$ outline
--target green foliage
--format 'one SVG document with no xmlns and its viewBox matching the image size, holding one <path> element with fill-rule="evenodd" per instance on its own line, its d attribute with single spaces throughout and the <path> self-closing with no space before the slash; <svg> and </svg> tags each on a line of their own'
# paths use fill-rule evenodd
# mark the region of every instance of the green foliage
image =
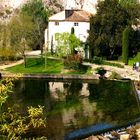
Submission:
<svg viewBox="0 0 140 140">
<path fill-rule="evenodd" d="M 125 8 L 119 2 L 118 4 L 118 0 L 105 0 L 99 2 L 97 8 L 97 14 L 91 17 L 90 22 L 90 28 L 88 42 L 90 46 L 90 49 L 93 50 L 94 54 L 95 55 L 100 56 L 104 56 L 108 58 L 112 58 L 111 57 L 116 55 L 119 56 L 121 55 L 122 35 L 123 30 L 125 29 L 127 25 L 131 25 L 138 16 L 139 14 L 138 6 L 133 6 Z"/>
<path fill-rule="evenodd" d="M 34 58 L 26 57 L 26 64 L 27 64 L 26 68 L 33 67 L 37 65 L 43 65 L 44 61 L 42 58 L 38 57 L 39 58 Z"/>
<path fill-rule="evenodd" d="M 69 38 L 70 34 L 66 32 L 62 33 L 61 35 L 61 33 L 57 33 L 55 34 L 55 38 L 57 42 L 57 46 L 56 51 L 58 56 L 62 57 L 66 56 L 71 53 L 71 51 L 69 47 Z"/>
<path fill-rule="evenodd" d="M 6 101 L 9 95 L 10 92 L 11 94 L 13 83 L 12 84 L 13 79 L 11 78 L 7 78 L 5 79 L 0 81 L 0 110 L 2 106 Z"/>
<path fill-rule="evenodd" d="M 47 62 L 46 69 L 44 67 L 44 58 L 43 60 L 40 58 L 27 58 L 27 68 L 25 68 L 23 64 L 18 65 L 10 68 L 7 68 L 8 71 L 15 73 L 26 73 L 24 74 L 31 73 L 33 74 L 38 73 L 46 73 L 48 74 L 59 73 L 59 74 L 63 72 L 64 68 L 67 68 L 75 71 L 70 72 L 66 72 L 65 74 L 73 74 L 71 73 L 79 74 L 83 74 L 87 72 L 89 70 L 90 70 L 88 66 L 86 66 L 82 65 L 80 57 L 79 60 L 71 56 L 72 57 L 67 57 L 70 59 L 65 59 L 64 61 L 59 59 L 55 59 L 47 58 Z"/>
<path fill-rule="evenodd" d="M 140 52 L 138 52 L 136 56 L 134 58 L 135 60 L 140 62 Z"/>
<path fill-rule="evenodd" d="M 79 46 L 81 42 L 80 43 L 80 39 L 77 38 L 74 34 L 70 34 L 66 32 L 62 33 L 61 35 L 61 33 L 57 33 L 55 34 L 55 38 L 57 42 L 57 49 L 56 51 L 58 55 L 59 56 L 63 57 L 71 54 L 74 54 L 74 49 Z"/>
<path fill-rule="evenodd" d="M 9 24 L 9 29 L 11 33 L 11 44 L 13 47 L 13 49 L 17 51 L 17 52 L 22 54 L 23 56 L 25 52 L 25 50 L 26 50 L 33 45 L 33 41 L 35 41 L 35 34 L 34 34 L 36 26 L 35 25 L 32 21 L 31 17 L 27 15 L 20 14 L 17 16 L 13 17 L 10 23 Z"/>
<path fill-rule="evenodd" d="M 102 65 L 103 64 L 106 65 L 113 66 L 121 68 L 124 68 L 124 65 L 117 63 L 115 63 L 107 61 L 103 61 Z"/>
<path fill-rule="evenodd" d="M 100 57 L 95 56 L 93 59 L 93 63 L 98 64 L 103 64 L 103 59 Z"/>
<path fill-rule="evenodd" d="M 16 110 L 19 110 L 18 106 L 13 106 L 8 108 L 7 112 L 3 112 L 1 117 L 1 122 L 2 124 L 0 126 L 1 132 L 3 132 L 3 134 L 7 134 L 7 138 L 10 139 L 22 139 L 22 135 L 26 135 L 30 129 L 35 129 L 41 127 L 46 127 L 46 122 L 44 117 L 43 116 L 43 107 L 40 106 L 36 108 L 34 107 L 28 107 L 27 112 L 28 110 L 28 114 L 27 116 L 23 116 Z"/>
<path fill-rule="evenodd" d="M 45 11 L 44 5 L 42 1 L 43 0 L 29 0 L 22 8 L 22 12 L 25 13 L 26 13 L 33 18 L 34 22 L 35 21 L 41 18 L 41 20 L 43 20 L 46 24 L 48 21 L 49 11 L 47 11 L 47 8 Z"/>
<path fill-rule="evenodd" d="M 100 65 L 106 65 L 113 66 L 121 68 L 125 68 L 124 67 L 123 65 L 119 63 L 115 63 L 114 61 L 114 63 L 109 61 L 104 60 L 100 57 L 96 57 L 96 55 L 92 61 L 94 63 Z"/>
<path fill-rule="evenodd" d="M 77 38 L 74 34 L 71 34 L 69 37 L 69 46 L 72 54 L 74 54 L 75 48 L 80 46 L 81 41 L 79 40 L 81 39 Z"/>
<path fill-rule="evenodd" d="M 16 53 L 14 49 L 12 48 L 11 43 L 11 33 L 10 29 L 8 25 L 0 24 L 0 57 L 4 59 L 5 60 L 10 60 L 11 58 L 15 58 L 16 57 L 15 54 Z"/>
<path fill-rule="evenodd" d="M 1 109 L 4 103 L 6 103 L 7 100 L 9 96 L 9 92 L 10 94 L 12 91 L 13 85 L 13 81 L 17 78 L 6 78 L 8 79 L 1 80 L 0 83 L 0 131 L 2 136 L 6 139 L 10 139 L 10 140 L 14 139 L 14 140 L 18 139 L 22 139 L 23 134 L 25 137 L 26 135 L 30 129 L 35 129 L 41 127 L 46 127 L 46 121 L 43 114 L 43 108 L 42 106 L 34 107 L 28 107 L 27 112 L 28 110 L 28 114 L 27 116 L 21 115 L 20 111 L 19 113 L 20 107 L 15 104 L 11 105 L 13 106 L 8 106 L 5 110 L 5 111 Z"/>
<path fill-rule="evenodd" d="M 0 48 L 0 56 L 2 60 L 16 60 L 17 58 L 16 54 L 15 56 L 16 51 L 15 53 L 12 49 L 6 48 Z"/>
<path fill-rule="evenodd" d="M 44 32 L 48 24 L 48 18 L 52 12 L 48 9 L 45 9 L 44 4 L 42 0 L 29 0 L 22 8 L 22 13 L 26 15 L 26 14 L 30 16 L 32 19 L 34 23 L 35 25 L 36 23 L 36 36 L 38 40 L 36 42 L 35 46 L 39 45 L 41 50 L 43 48 L 44 38 Z"/>
<path fill-rule="evenodd" d="M 0 28 L 0 56 L 4 58 L 9 60 L 10 59 L 15 59 L 19 56 L 25 56 L 25 51 L 30 49 L 34 43 L 34 42 L 36 38 L 35 31 L 35 25 L 32 21 L 31 17 L 27 16 L 29 15 L 24 15 L 20 13 L 16 14 L 18 15 L 13 16 L 11 20 L 5 25 L 0 25 L 3 28 Z"/>
<path fill-rule="evenodd" d="M 126 6 L 130 6 L 137 3 L 139 1 L 137 0 L 119 0 L 119 3 L 123 6 L 128 7 Z"/>
<path fill-rule="evenodd" d="M 123 61 L 127 66 L 128 62 L 128 55 L 129 51 L 128 53 L 129 49 L 129 41 L 131 29 L 128 25 L 128 28 L 127 26 L 123 32 L 122 43 L 122 59 Z"/>
</svg>

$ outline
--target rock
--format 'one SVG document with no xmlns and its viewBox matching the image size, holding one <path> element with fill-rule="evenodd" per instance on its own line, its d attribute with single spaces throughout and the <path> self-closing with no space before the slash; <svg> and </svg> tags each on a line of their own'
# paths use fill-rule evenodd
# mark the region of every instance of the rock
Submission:
<svg viewBox="0 0 140 140">
<path fill-rule="evenodd" d="M 118 138 L 119 136 L 119 135 L 116 131 L 112 131 L 111 134 L 113 136 Z"/>
<path fill-rule="evenodd" d="M 105 138 L 103 136 L 99 135 L 97 135 L 97 137 L 99 140 L 103 140 Z"/>
<path fill-rule="evenodd" d="M 120 135 L 120 140 L 129 140 L 130 134 L 122 134 L 124 135 Z"/>
<path fill-rule="evenodd" d="M 136 135 L 138 140 L 140 139 L 140 128 L 136 130 Z"/>
<path fill-rule="evenodd" d="M 91 136 L 86 140 L 100 140 L 95 136 Z"/>
</svg>

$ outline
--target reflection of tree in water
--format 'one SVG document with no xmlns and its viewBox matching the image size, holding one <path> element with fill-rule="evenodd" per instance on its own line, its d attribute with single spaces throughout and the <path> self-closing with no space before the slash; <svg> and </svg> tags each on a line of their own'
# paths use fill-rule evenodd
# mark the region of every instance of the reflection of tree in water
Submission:
<svg viewBox="0 0 140 140">
<path fill-rule="evenodd" d="M 14 90 L 13 88 L 15 94 L 12 95 L 15 96 L 17 101 L 18 99 L 20 103 L 22 101 L 23 103 L 28 105 L 28 106 L 32 105 L 30 106 L 37 106 L 38 104 L 42 105 L 45 103 L 43 102 L 45 95 L 45 85 L 43 80 L 29 79 L 22 79 L 15 81 L 14 88 Z"/>
<path fill-rule="evenodd" d="M 88 86 L 90 94 L 89 98 L 91 102 L 93 101 L 97 102 L 97 108 L 101 110 L 107 115 L 111 115 L 111 118 L 114 119 L 118 121 L 125 117 L 125 121 L 130 120 L 136 116 L 137 119 L 139 112 L 138 107 L 134 93 L 132 91 L 131 83 L 129 82 L 115 82 L 104 80 L 99 80 L 101 81 L 97 84 L 89 84 Z"/>
<path fill-rule="evenodd" d="M 70 82 L 72 83 L 64 83 L 63 86 L 66 91 L 67 91 L 66 100 L 71 100 L 69 99 L 75 100 L 79 100 L 79 96 L 82 89 L 83 85 L 82 83 L 75 81 Z"/>
</svg>

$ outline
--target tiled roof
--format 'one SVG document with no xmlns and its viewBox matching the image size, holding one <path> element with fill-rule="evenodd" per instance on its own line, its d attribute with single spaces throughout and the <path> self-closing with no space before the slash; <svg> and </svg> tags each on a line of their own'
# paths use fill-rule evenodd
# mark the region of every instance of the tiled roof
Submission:
<svg viewBox="0 0 140 140">
<path fill-rule="evenodd" d="M 89 21 L 91 14 L 85 11 L 81 10 L 76 10 L 78 11 L 73 11 L 73 14 L 65 19 L 67 21 Z"/>
<path fill-rule="evenodd" d="M 72 14 L 66 18 L 65 15 L 65 11 L 63 11 L 54 15 L 49 18 L 49 21 L 75 21 L 84 22 L 88 22 L 90 18 L 91 14 L 88 12 L 81 10 L 73 10 Z"/>
</svg>

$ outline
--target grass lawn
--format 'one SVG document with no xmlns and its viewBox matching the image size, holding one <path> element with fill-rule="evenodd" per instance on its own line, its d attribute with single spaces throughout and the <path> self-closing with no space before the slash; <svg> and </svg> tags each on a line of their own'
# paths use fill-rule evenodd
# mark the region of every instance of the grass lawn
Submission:
<svg viewBox="0 0 140 140">
<path fill-rule="evenodd" d="M 53 59 L 49 59 L 48 57 L 47 62 L 46 69 L 45 67 L 45 63 L 44 59 L 38 58 L 27 58 L 27 66 L 25 69 L 24 64 L 17 65 L 13 67 L 7 68 L 6 70 L 11 72 L 14 73 L 21 73 L 25 74 L 30 73 L 35 74 L 40 73 L 53 74 L 57 74 L 63 72 L 66 74 L 84 74 L 87 72 L 84 70 L 79 71 L 77 70 L 69 70 L 65 73 L 63 61 L 61 60 Z"/>
<path fill-rule="evenodd" d="M 13 67 L 8 68 L 5 70 L 7 70 L 14 73 L 25 73 L 23 74 L 28 73 L 61 73 L 61 71 L 63 68 L 63 62 L 61 60 L 47 59 L 47 63 L 46 68 L 45 70 L 45 64 L 44 59 L 38 58 L 27 58 L 27 66 L 25 69 L 24 64 L 17 65 Z"/>
</svg>

